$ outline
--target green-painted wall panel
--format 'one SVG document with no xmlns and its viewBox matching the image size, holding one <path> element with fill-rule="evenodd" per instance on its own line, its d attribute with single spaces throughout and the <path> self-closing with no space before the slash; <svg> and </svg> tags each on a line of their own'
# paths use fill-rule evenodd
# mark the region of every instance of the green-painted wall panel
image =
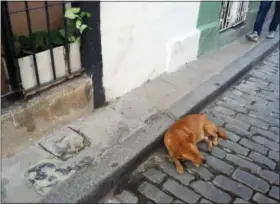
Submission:
<svg viewBox="0 0 280 204">
<path fill-rule="evenodd" d="M 218 43 L 219 23 L 219 15 L 221 6 L 221 2 L 203 2 L 203 0 L 200 4 L 200 8 L 198 17 L 197 26 L 197 27 L 201 32 L 199 43 L 198 57 L 210 51 L 218 48 Z"/>
<path fill-rule="evenodd" d="M 251 1 L 249 5 L 246 22 L 244 25 L 238 26 L 219 33 L 219 18 L 221 6 L 221 2 L 203 2 L 203 0 L 200 4 L 200 8 L 197 23 L 197 27 L 201 33 L 199 42 L 198 57 L 209 52 L 217 49 L 231 42 L 251 30 L 254 24 L 259 5 L 259 2 Z"/>
</svg>

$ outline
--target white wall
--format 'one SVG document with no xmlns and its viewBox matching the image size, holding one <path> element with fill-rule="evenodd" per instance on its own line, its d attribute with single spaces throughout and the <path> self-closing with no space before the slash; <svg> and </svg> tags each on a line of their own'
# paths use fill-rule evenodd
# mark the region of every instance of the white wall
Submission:
<svg viewBox="0 0 280 204">
<path fill-rule="evenodd" d="M 152 79 L 166 71 L 171 72 L 188 62 L 196 59 L 198 48 L 200 33 L 196 28 L 197 19 L 199 11 L 200 2 L 105 2 L 101 2 L 101 34 L 103 62 L 103 72 L 104 76 L 103 80 L 106 93 L 106 99 L 109 100 L 122 95 L 140 86 L 149 79 Z"/>
</svg>

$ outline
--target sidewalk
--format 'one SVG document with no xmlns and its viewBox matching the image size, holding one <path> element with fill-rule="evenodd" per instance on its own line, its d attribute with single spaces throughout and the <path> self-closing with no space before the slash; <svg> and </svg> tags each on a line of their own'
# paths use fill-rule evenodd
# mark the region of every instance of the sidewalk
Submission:
<svg viewBox="0 0 280 204">
<path fill-rule="evenodd" d="M 200 101 L 195 100 L 196 96 L 192 97 L 188 96 L 188 101 L 183 97 L 190 93 L 194 95 L 193 90 L 200 88 L 200 97 L 207 96 L 223 84 L 227 86 L 227 80 L 231 80 L 245 69 L 249 69 L 252 64 L 271 51 L 278 43 L 280 39 L 268 40 L 261 39 L 261 42 L 257 44 L 249 42 L 243 37 L 219 50 L 199 58 L 198 60 L 188 64 L 177 72 L 163 75 L 154 80 L 149 82 L 111 103 L 106 107 L 96 110 L 92 113 L 68 125 L 51 135 L 47 136 L 28 148 L 22 150 L 11 157 L 2 159 L 2 202 L 39 202 L 52 190 L 51 194 L 47 196 L 45 202 L 76 202 L 88 195 L 94 188 L 101 191 L 100 184 L 104 189 L 119 180 L 115 171 L 121 174 L 133 157 L 138 155 L 152 143 L 159 140 L 160 136 L 168 126 L 172 124 L 176 118 L 180 117 Z M 247 56 L 246 60 L 247 66 L 241 61 L 235 63 L 236 69 L 230 72 L 222 72 L 226 67 L 245 55 Z M 202 91 L 200 85 L 217 75 L 215 84 L 208 86 Z M 72 179 L 67 179 L 75 173 Z M 168 112 L 172 112 L 172 118 Z M 58 187 L 62 183 L 62 188 Z M 130 144 L 129 148 L 126 144 Z"/>
</svg>

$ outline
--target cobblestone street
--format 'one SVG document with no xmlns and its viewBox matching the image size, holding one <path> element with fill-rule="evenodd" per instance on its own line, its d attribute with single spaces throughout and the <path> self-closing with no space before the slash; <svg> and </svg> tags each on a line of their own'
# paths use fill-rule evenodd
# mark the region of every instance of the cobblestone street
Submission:
<svg viewBox="0 0 280 204">
<path fill-rule="evenodd" d="M 226 130 L 229 140 L 225 141 L 220 140 L 219 144 L 209 154 L 205 143 L 199 144 L 199 148 L 206 159 L 206 163 L 198 168 L 196 168 L 189 162 L 184 163 L 185 171 L 181 176 L 176 173 L 174 164 L 169 161 L 167 157 L 167 153 L 164 148 L 159 149 L 146 160 L 138 169 L 134 171 L 129 181 L 117 188 L 114 193 L 105 199 L 105 203 L 140 203 L 279 203 L 279 175 L 280 171 L 279 156 L 279 50 L 276 50 L 263 61 L 259 64 L 239 82 L 228 90 L 218 99 L 207 107 L 203 111 L 215 124 Z"/>
</svg>

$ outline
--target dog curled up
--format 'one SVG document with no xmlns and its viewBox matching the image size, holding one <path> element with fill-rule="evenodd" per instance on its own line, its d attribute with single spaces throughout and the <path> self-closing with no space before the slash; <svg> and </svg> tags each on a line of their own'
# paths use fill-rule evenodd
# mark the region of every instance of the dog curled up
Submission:
<svg viewBox="0 0 280 204">
<path fill-rule="evenodd" d="M 212 150 L 213 144 L 215 147 L 218 143 L 218 136 L 225 140 L 229 139 L 224 132 L 219 128 L 203 114 L 201 113 L 199 114 L 192 114 L 182 118 L 169 127 L 167 131 L 164 136 L 164 143 L 167 149 L 170 158 L 175 164 L 176 170 L 179 174 L 183 174 L 183 169 L 182 165 L 179 160 L 191 160 L 195 167 L 199 167 L 206 160 L 201 155 L 197 147 L 197 144 L 202 141 L 206 141 L 208 147 L 208 151 Z"/>
</svg>

